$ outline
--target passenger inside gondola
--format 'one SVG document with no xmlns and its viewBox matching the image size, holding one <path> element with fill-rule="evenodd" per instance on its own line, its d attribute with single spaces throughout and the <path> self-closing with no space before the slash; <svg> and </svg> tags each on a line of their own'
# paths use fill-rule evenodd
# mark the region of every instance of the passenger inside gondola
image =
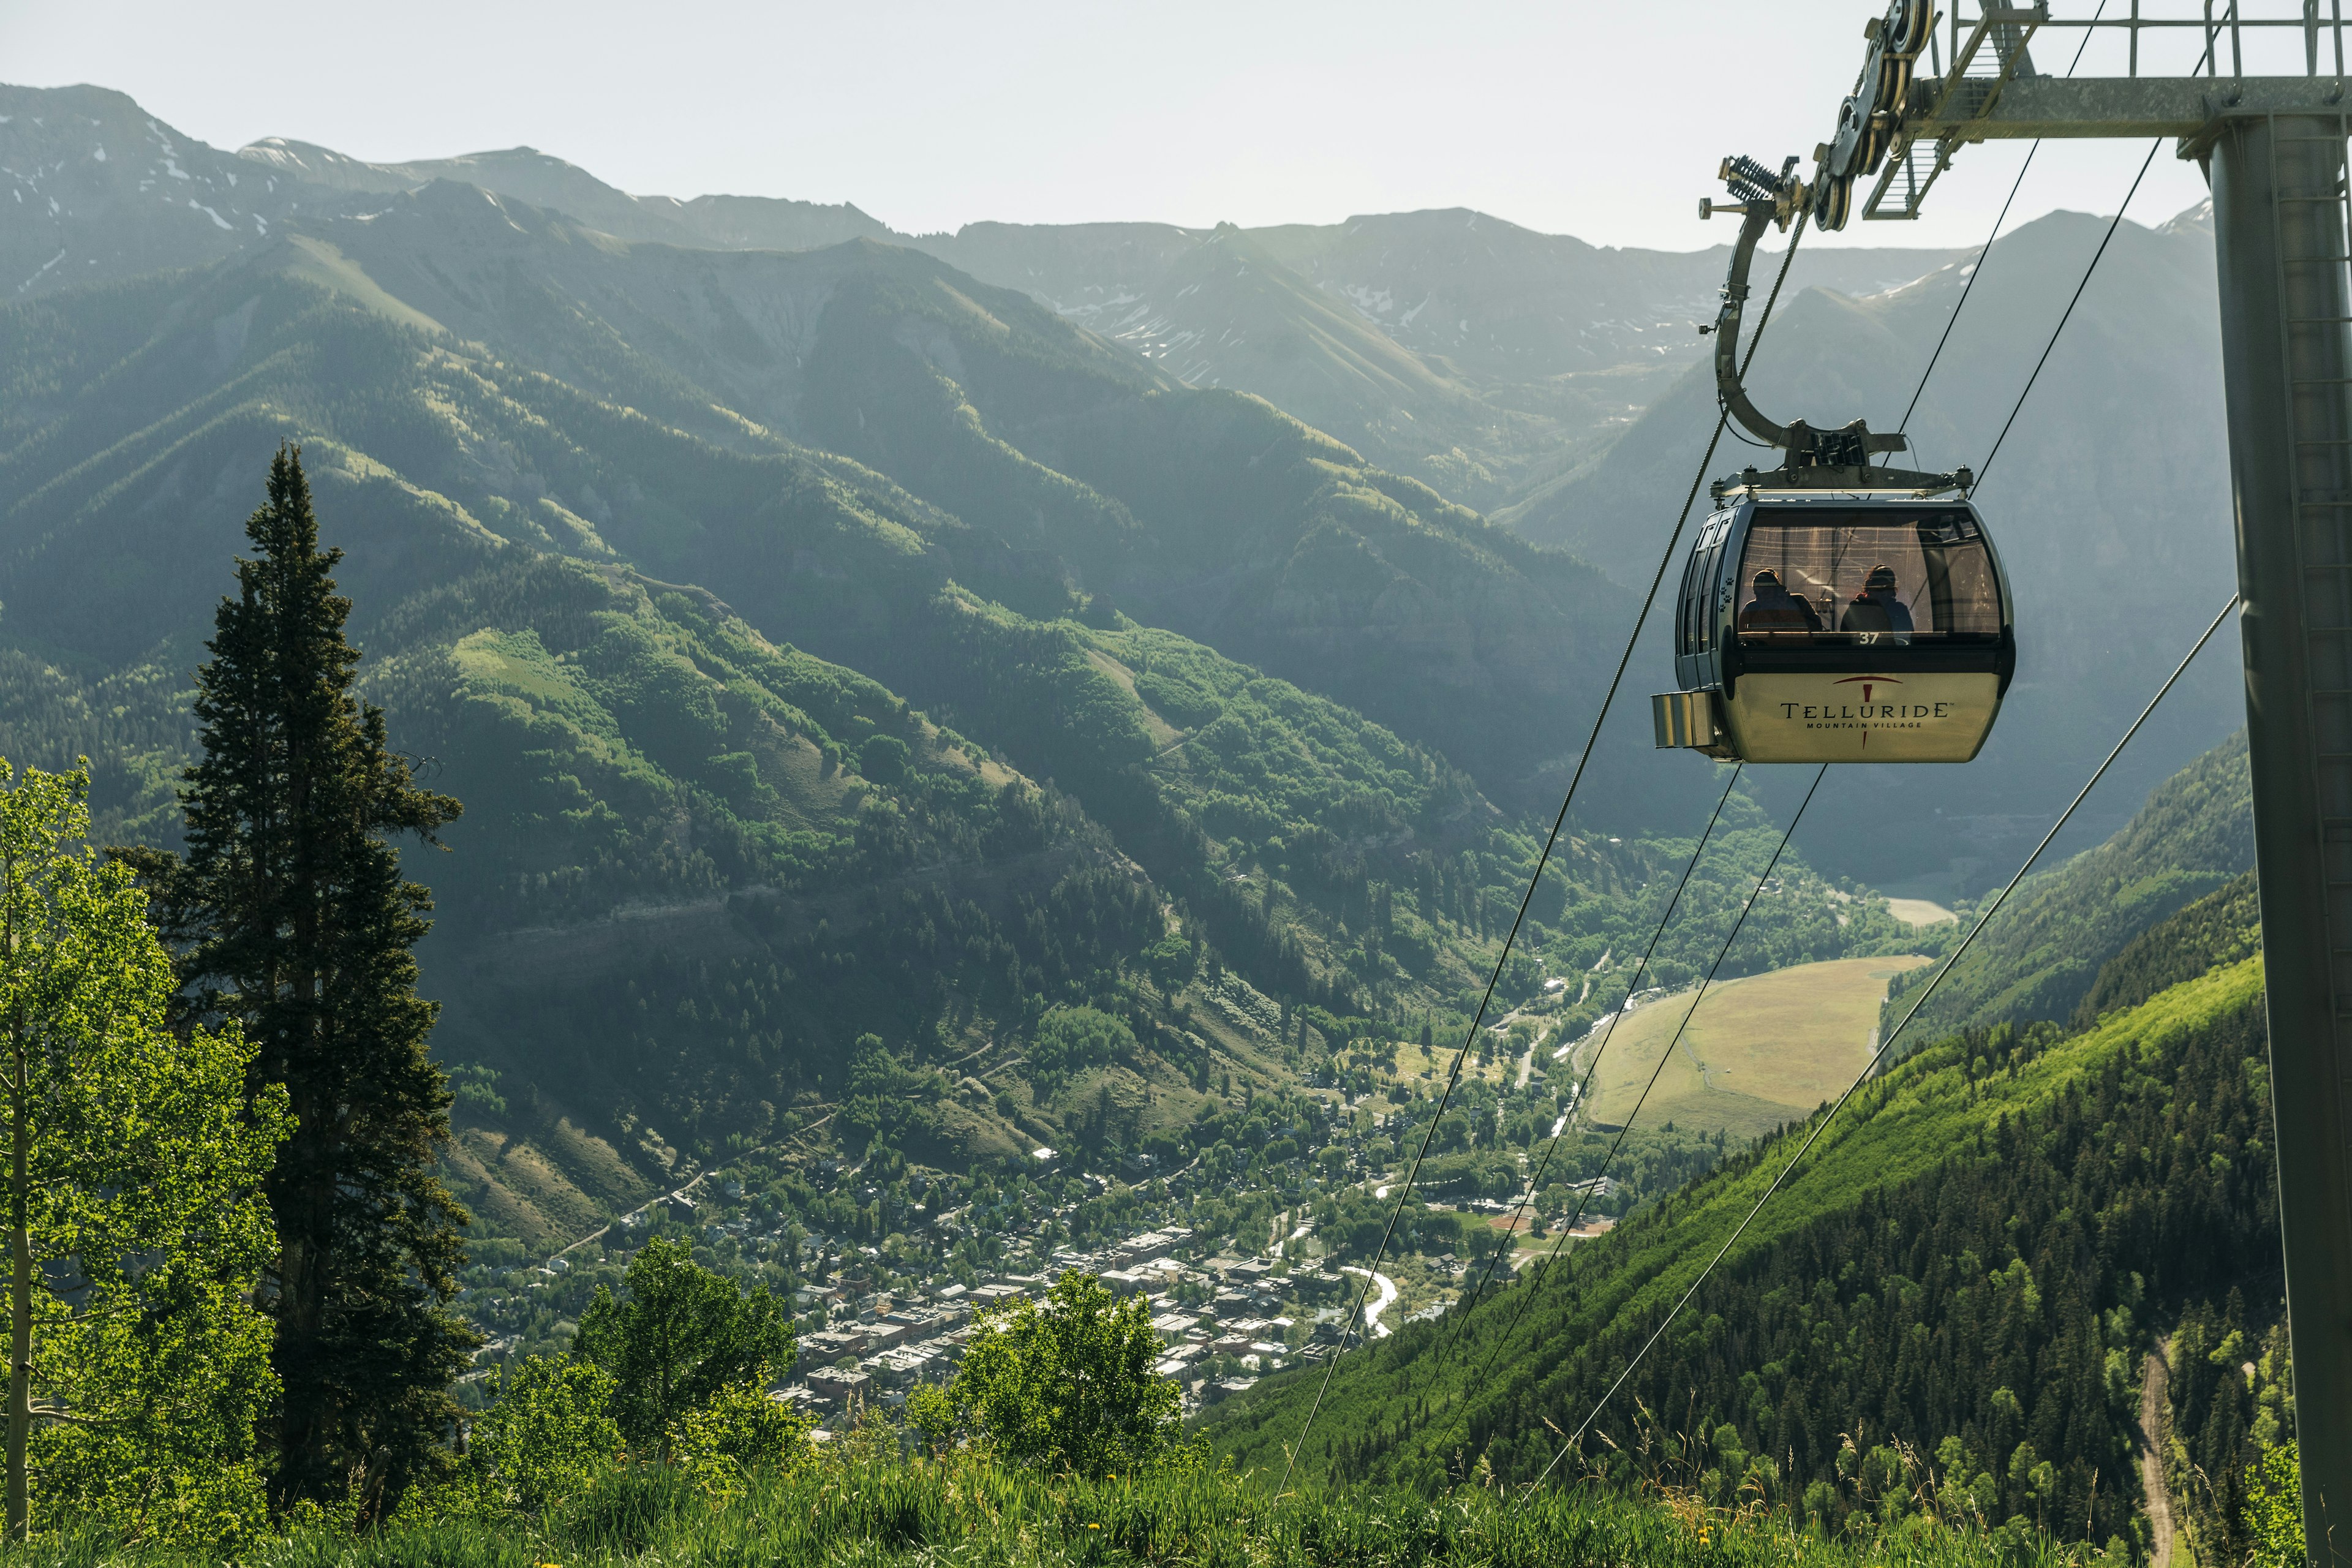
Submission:
<svg viewBox="0 0 2352 1568">
<path fill-rule="evenodd" d="M 1999 588 L 1991 557 L 1971 516 L 1942 508 L 1925 508 L 1916 513 L 1885 510 L 1867 522 L 1829 508 L 1807 506 L 1783 520 L 1768 514 L 1750 527 L 1737 575 L 1751 584 L 1754 596 L 1742 601 L 1737 627 L 1743 639 L 1763 646 L 1916 647 L 1998 640 L 2001 626 Z"/>
<path fill-rule="evenodd" d="M 1895 643 L 1907 643 L 1914 626 L 1910 610 L 1896 595 L 1896 576 L 1892 567 L 1883 563 L 1874 566 L 1866 576 L 1864 586 L 1847 605 L 1839 622 L 1839 630 L 1845 633 L 1892 634 Z"/>
<path fill-rule="evenodd" d="M 1738 627 L 1742 633 L 1794 634 L 1818 634 L 1822 628 L 1822 618 L 1806 600 L 1790 594 L 1777 572 L 1769 568 L 1757 572 L 1752 580 L 1753 598 L 1740 610 Z"/>
</svg>

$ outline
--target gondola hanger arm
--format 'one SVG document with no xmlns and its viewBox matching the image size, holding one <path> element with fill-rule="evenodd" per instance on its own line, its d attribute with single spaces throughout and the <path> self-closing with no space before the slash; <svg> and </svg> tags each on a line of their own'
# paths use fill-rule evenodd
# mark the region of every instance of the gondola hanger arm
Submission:
<svg viewBox="0 0 2352 1568">
<path fill-rule="evenodd" d="M 1908 441 L 1901 434 L 1874 435 L 1860 419 L 1838 430 L 1820 430 L 1801 420 L 1783 425 L 1771 419 L 1755 405 L 1743 384 L 1739 339 L 1755 251 L 1768 226 L 1777 226 L 1784 232 L 1810 201 L 1810 189 L 1794 173 L 1799 159 L 1786 158 L 1778 174 L 1746 156 L 1725 158 L 1718 173 L 1737 200 L 1727 203 L 1702 200 L 1701 217 L 1735 210 L 1742 215 L 1741 229 L 1733 248 L 1717 317 L 1711 328 L 1718 399 L 1730 418 L 1757 439 L 1788 453 L 1790 466 L 1866 467 L 1872 455 L 1904 450 Z"/>
<path fill-rule="evenodd" d="M 1972 479 L 1965 473 L 1936 474 L 1878 467 L 1879 457 L 1906 449 L 1909 438 L 1900 432 L 1875 434 L 1862 418 L 1837 428 L 1819 428 L 1801 419 L 1781 424 L 1759 409 L 1746 390 L 1739 342 L 1755 251 L 1769 226 L 1783 229 L 1817 204 L 1815 190 L 1796 175 L 1797 157 L 1786 158 L 1778 173 L 1753 160 L 1737 155 L 1725 159 L 1718 172 L 1734 201 L 1702 200 L 1700 216 L 1737 211 L 1743 221 L 1732 250 L 1717 320 L 1700 331 L 1715 338 L 1714 358 L 1718 400 L 1726 416 L 1759 441 L 1785 453 L 1781 466 L 1768 476 L 1741 476 L 1743 484 L 1810 490 L 1893 489 L 1933 493 L 1969 489 Z"/>
</svg>

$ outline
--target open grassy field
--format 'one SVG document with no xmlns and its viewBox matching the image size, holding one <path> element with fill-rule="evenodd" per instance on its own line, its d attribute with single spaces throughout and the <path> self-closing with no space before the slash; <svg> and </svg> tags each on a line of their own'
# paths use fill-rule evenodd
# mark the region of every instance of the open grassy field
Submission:
<svg viewBox="0 0 2352 1568">
<path fill-rule="evenodd" d="M 1805 1113 L 1845 1089 L 1866 1058 L 1889 979 L 1928 960 L 1907 956 L 1832 960 L 1717 984 L 1708 993 L 1641 1111 L 1644 1124 L 1721 1129 L 1735 1138 L 1750 1138 Z M 1629 1116 L 1691 1005 L 1692 991 L 1654 1000 L 1621 1020 L 1602 1053 L 1586 1120 L 1592 1124 L 1620 1124 Z M 1580 1072 L 1590 1059 L 1580 1052 Z"/>
</svg>

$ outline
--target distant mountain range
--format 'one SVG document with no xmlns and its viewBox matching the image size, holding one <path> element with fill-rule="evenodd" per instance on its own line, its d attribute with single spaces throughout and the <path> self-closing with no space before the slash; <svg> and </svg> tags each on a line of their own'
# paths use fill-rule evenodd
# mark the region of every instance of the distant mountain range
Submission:
<svg viewBox="0 0 2352 1568">
<path fill-rule="evenodd" d="M 604 270 L 604 309 L 666 315 L 656 338 L 619 337 L 695 379 L 754 376 L 723 320 L 679 328 L 685 289 L 651 281 L 670 272 L 716 279 L 714 250 L 811 251 L 857 240 L 936 257 L 973 279 L 1020 291 L 1114 347 L 1153 384 L 1244 390 L 1537 542 L 1567 546 L 1622 584 L 1643 584 L 1712 409 L 1695 323 L 1711 314 L 1725 253 L 1612 250 L 1455 208 L 1245 231 L 1147 224 L 970 225 L 952 235 L 902 236 L 858 209 L 761 197 L 631 195 L 559 159 L 527 148 L 399 164 L 368 163 L 310 143 L 272 137 L 232 153 L 205 146 L 105 89 L 0 89 L 0 279 L 22 300 L 78 284 L 211 262 L 332 222 L 345 237 L 403 222 L 399 202 L 439 181 L 462 184 L 568 218 L 583 236 L 551 240 L 554 268 Z M 1994 809 L 1957 774 L 1861 775 L 1859 828 L 1820 852 L 1881 881 L 1901 874 L 1865 847 L 1925 816 L 1966 820 L 1922 871 L 1921 891 L 1948 893 L 1989 878 L 2105 731 L 2084 717 L 2124 703 L 2229 572 L 2210 239 L 2193 213 L 2152 233 L 2130 225 L 2107 257 L 1984 495 L 2020 589 L 2024 652 L 2019 687 L 1988 757 L 2015 779 L 2017 809 Z M 1801 251 L 1786 306 L 1757 369 L 1761 396 L 1822 424 L 1862 413 L 1895 424 L 1969 272 L 1958 252 L 1845 248 Z M 2097 237 L 2095 226 L 2062 214 L 2026 226 L 1998 247 L 1914 421 L 1924 461 L 1980 460 Z M 2183 691 L 2118 782 L 2143 789 L 2236 721 L 2226 651 Z M 1644 721 L 1631 703 L 1594 801 L 1682 809 L 1689 769 L 1635 758 Z M 1532 804 L 1555 784 L 1580 714 L 1518 710 L 1556 743 L 1509 745 L 1511 776 L 1481 770 L 1488 787 Z M 518 243 L 505 265 L 538 269 L 520 230 L 552 236 L 551 222 L 501 208 L 482 217 Z M 760 416 L 791 432 L 799 405 L 787 374 Z M 449 327 L 498 342 L 489 321 L 445 297 Z M 2091 826 L 2110 830 L 2121 810 L 2093 805 Z M 752 332 L 780 345 L 775 321 Z"/>
<path fill-rule="evenodd" d="M 1020 290 L 1191 385 L 1253 391 L 1386 467 L 1423 479 L 1474 508 L 1499 507 L 1604 442 L 1704 349 L 1694 324 L 1712 315 L 1725 253 L 1605 249 L 1463 209 L 1356 217 L 1339 225 L 1203 230 L 1146 223 L 1030 226 L 975 222 L 952 234 L 900 235 L 858 209 L 764 197 L 630 195 L 563 160 L 527 148 L 391 164 L 368 163 L 307 142 L 272 136 L 229 154 L 152 119 L 126 96 L 97 88 L 0 90 L 0 169 L 23 209 L 0 235 L 0 276 L 18 295 L 218 257 L 262 241 L 292 213 L 358 215 L 438 179 L 458 182 L 559 213 L 625 242 L 686 247 L 801 251 L 862 238 L 922 250 L 982 281 Z M 1955 257 L 1949 250 L 1844 250 L 1802 255 L 1794 283 L 1864 293 L 1901 284 Z"/>
<path fill-rule="evenodd" d="M 554 315 L 583 310 L 616 341 L 782 432 L 893 464 L 937 459 L 928 438 L 893 450 L 854 405 L 806 395 L 803 341 L 832 295 L 823 287 L 711 309 L 757 274 L 848 277 L 863 264 L 723 264 L 718 251 L 804 253 L 855 242 L 936 258 L 970 279 L 1017 290 L 1115 351 L 1093 363 L 1127 384 L 1244 390 L 1537 542 L 1566 546 L 1624 586 L 1646 583 L 1712 408 L 1695 322 L 1711 314 L 1725 253 L 1610 250 L 1457 209 L 1244 231 L 1143 224 L 966 226 L 953 235 L 901 236 L 858 209 L 760 197 L 635 196 L 530 148 L 407 163 L 371 164 L 304 142 L 270 138 L 232 153 L 204 146 L 104 89 L 0 89 L 0 276 L 17 298 L 294 243 L 371 258 L 361 267 L 288 260 L 570 376 L 584 361 L 520 345 L 509 300 L 479 286 L 451 295 L 449 258 L 416 266 L 392 254 L 461 208 L 424 195 L 437 182 L 493 194 L 453 254 L 501 246 L 508 277 L 566 278 Z M 2155 231 L 2125 226 L 1982 494 L 2020 592 L 2021 681 L 1986 757 L 2011 783 L 1994 800 L 1959 772 L 1860 770 L 1818 855 L 1846 871 L 1946 898 L 1994 877 L 2091 754 L 2229 574 L 2210 243 L 2195 213 Z M 1895 424 L 1969 272 L 1958 252 L 1806 249 L 1758 370 L 1759 396 L 1823 424 L 1863 414 Z M 2025 226 L 1998 246 L 1914 420 L 1923 462 L 1981 461 L 2103 226 L 2061 214 Z M 1537 805 L 1562 779 L 1585 709 L 1536 697 L 1580 667 L 1490 617 L 1407 637 L 1400 656 L 1516 665 L 1532 704 L 1476 710 L 1446 735 L 1488 788 L 1514 805 Z M 1701 787 L 1686 759 L 1645 757 L 1639 700 L 1624 703 L 1588 800 L 1626 825 L 1675 820 Z M 2235 723 L 2232 650 L 2219 651 L 2185 687 L 2118 775 L 2117 801 L 2148 785 Z M 1047 440 L 1026 391 L 1007 386 L 982 413 L 993 434 L 1026 421 L 1030 441 Z M 691 395 L 662 416 L 710 435 L 709 411 Z M 2085 832 L 2112 830 L 2122 808 L 2101 800 L 2086 810 Z M 1932 846 L 1888 850 L 1917 824 L 1941 818 Z"/>
</svg>

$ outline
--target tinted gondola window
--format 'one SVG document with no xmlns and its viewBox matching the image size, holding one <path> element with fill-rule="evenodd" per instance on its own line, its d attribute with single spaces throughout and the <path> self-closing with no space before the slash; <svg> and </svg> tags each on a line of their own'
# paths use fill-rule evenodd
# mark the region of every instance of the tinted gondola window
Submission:
<svg viewBox="0 0 2352 1568">
<path fill-rule="evenodd" d="M 1703 525 L 1687 566 L 1677 616 L 1678 652 L 1687 656 L 1712 650 L 1716 627 L 1712 613 L 1717 570 L 1729 528 L 1729 516 L 1719 514 Z"/>
<path fill-rule="evenodd" d="M 1752 521 L 1737 578 L 1738 626 L 1743 644 L 1872 645 L 1997 640 L 2001 631 L 2001 605 L 1993 563 L 1974 518 L 1965 510 L 1939 508 L 1837 510 L 1809 508 L 1782 513 L 1760 512 Z"/>
</svg>

